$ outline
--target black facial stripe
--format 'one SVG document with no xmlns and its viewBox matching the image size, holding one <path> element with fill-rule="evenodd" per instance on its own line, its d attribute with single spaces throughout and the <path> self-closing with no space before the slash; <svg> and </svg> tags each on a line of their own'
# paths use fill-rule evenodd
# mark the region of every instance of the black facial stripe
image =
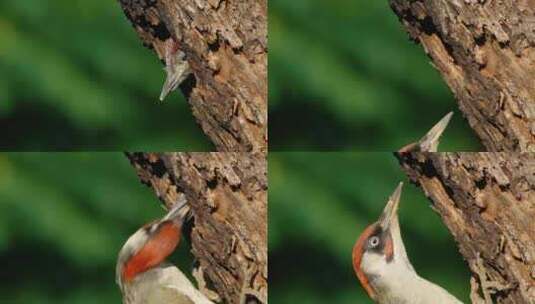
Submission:
<svg viewBox="0 0 535 304">
<path fill-rule="evenodd" d="M 154 221 L 147 224 L 143 227 L 147 235 L 152 235 L 159 229 L 161 225 L 158 224 L 157 221 Z"/>
<path fill-rule="evenodd" d="M 373 284 L 374 283 L 381 278 L 379 275 L 371 273 L 366 273 L 367 279 L 368 277 L 369 282 Z"/>
</svg>

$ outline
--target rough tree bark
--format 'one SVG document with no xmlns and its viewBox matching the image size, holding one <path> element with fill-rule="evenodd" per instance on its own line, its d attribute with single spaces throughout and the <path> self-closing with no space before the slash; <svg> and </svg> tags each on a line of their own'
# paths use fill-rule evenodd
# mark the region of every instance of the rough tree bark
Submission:
<svg viewBox="0 0 535 304">
<path fill-rule="evenodd" d="M 205 133 L 215 145 L 218 151 L 267 151 L 267 0 L 248 1 L 234 0 L 119 0 L 124 12 L 135 28 L 144 44 L 155 51 L 160 60 L 165 61 L 165 50 L 170 38 L 185 55 L 194 76 L 181 85 L 181 90 L 188 99 L 195 117 Z"/>
<path fill-rule="evenodd" d="M 535 0 L 432 0 L 389 0 L 391 6 L 407 30 L 411 38 L 420 43 L 456 97 L 462 112 L 488 151 L 535 151 Z"/>
<path fill-rule="evenodd" d="M 168 206 L 185 197 L 192 209 L 194 223 L 191 234 L 192 253 L 199 263 L 193 273 L 198 282 L 199 289 L 216 300 L 226 303 L 267 303 L 267 170 L 265 153 L 132 153 L 127 155 L 135 168 L 142 182 L 152 187 L 159 198 Z"/>
<path fill-rule="evenodd" d="M 433 206 L 454 237 L 472 272 L 472 303 L 535 303 L 535 153 L 439 153 L 409 152 L 396 154 L 402 167 L 412 182 L 420 186 L 431 201 Z"/>
</svg>

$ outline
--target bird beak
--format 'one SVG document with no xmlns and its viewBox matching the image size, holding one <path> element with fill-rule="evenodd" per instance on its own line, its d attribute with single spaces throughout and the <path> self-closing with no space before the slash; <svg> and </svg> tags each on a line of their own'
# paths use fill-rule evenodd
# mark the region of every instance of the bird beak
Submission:
<svg viewBox="0 0 535 304">
<path fill-rule="evenodd" d="M 175 203 L 168 212 L 162 219 L 162 221 L 171 220 L 177 220 L 181 223 L 185 222 L 185 221 L 189 220 L 192 215 L 191 210 L 185 198 L 184 199 L 180 201 Z"/>
<path fill-rule="evenodd" d="M 388 202 L 381 215 L 378 222 L 382 229 L 385 231 L 389 230 L 392 224 L 397 217 L 397 212 L 399 204 L 401 194 L 402 190 L 403 182 L 400 182 L 396 189 L 390 197 Z"/>
<path fill-rule="evenodd" d="M 417 142 L 409 144 L 399 149 L 397 153 L 420 152 L 437 152 L 440 139 L 441 136 L 445 130 L 449 123 L 454 112 L 450 112 L 446 115 L 436 124 Z"/>
<path fill-rule="evenodd" d="M 420 141 L 421 152 L 437 152 L 439 143 L 439 140 L 449 123 L 454 112 L 450 112 L 446 115 L 435 125 L 432 128 Z"/>
</svg>

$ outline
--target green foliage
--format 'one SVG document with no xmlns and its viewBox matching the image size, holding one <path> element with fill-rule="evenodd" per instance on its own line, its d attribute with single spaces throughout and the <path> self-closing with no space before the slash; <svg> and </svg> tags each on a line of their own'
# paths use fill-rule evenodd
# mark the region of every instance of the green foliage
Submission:
<svg viewBox="0 0 535 304">
<path fill-rule="evenodd" d="M 279 303 L 370 303 L 353 272 L 351 258 L 352 247 L 363 229 L 378 218 L 389 196 L 400 181 L 405 181 L 400 206 L 400 225 L 409 256 L 420 275 L 442 286 L 463 300 L 468 301 L 469 285 L 468 269 L 457 250 L 452 238 L 438 216 L 433 212 L 422 191 L 407 182 L 392 154 L 388 153 L 276 153 L 269 155 L 269 232 L 270 302 Z"/>
<path fill-rule="evenodd" d="M 42 303 L 88 303 L 120 303 L 120 293 L 115 283 L 115 262 L 119 250 L 128 237 L 145 223 L 162 216 L 164 212 L 151 189 L 141 184 L 127 158 L 121 153 L 20 153 L 16 154 L 0 154 L 0 258 L 3 262 L 0 288 L 1 302 L 13 304 Z M 191 268 L 191 256 L 188 251 L 188 245 L 182 245 L 178 251 L 179 258 L 174 257 L 185 270 Z"/>
<path fill-rule="evenodd" d="M 117 1 L 96 0 L 92 1 L 73 1 L 5 0 L 0 2 L 0 74 L 0 128 L 9 131 L 2 134 L 0 149 L 21 151 L 36 150 L 181 150 L 207 150 L 211 148 L 195 121 L 187 104 L 180 92 L 173 92 L 163 104 L 158 101 L 159 92 L 164 80 L 163 66 L 151 51 L 142 46 L 136 33 L 123 13 Z"/>
<path fill-rule="evenodd" d="M 270 149 L 277 150 L 355 149 L 361 151 L 392 151 L 418 139 L 449 111 L 455 110 L 455 114 L 446 132 L 440 148 L 444 151 L 463 150 L 477 150 L 479 145 L 457 107 L 456 102 L 437 71 L 433 69 L 420 46 L 411 42 L 386 1 L 369 1 L 271 0 L 269 4 L 269 87 Z"/>
</svg>

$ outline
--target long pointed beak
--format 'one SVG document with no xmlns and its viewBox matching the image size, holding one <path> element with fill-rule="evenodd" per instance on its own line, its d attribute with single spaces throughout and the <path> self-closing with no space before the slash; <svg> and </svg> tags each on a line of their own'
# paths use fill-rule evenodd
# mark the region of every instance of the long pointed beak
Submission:
<svg viewBox="0 0 535 304">
<path fill-rule="evenodd" d="M 403 182 L 400 182 L 396 189 L 390 197 L 387 204 L 384 209 L 379 219 L 379 224 L 384 231 L 389 230 L 390 227 L 394 219 L 397 218 L 397 213 L 401 194 L 402 190 Z"/>
<path fill-rule="evenodd" d="M 181 223 L 187 220 L 192 214 L 191 215 L 191 210 L 185 198 L 184 199 L 174 204 L 168 212 L 162 219 L 162 221 L 169 220 L 177 220 Z"/>
<path fill-rule="evenodd" d="M 426 152 L 437 152 L 439 143 L 439 140 L 449 123 L 454 112 L 450 112 L 442 118 L 438 123 L 434 125 L 431 129 L 420 141 L 420 145 L 421 151 Z"/>
</svg>

